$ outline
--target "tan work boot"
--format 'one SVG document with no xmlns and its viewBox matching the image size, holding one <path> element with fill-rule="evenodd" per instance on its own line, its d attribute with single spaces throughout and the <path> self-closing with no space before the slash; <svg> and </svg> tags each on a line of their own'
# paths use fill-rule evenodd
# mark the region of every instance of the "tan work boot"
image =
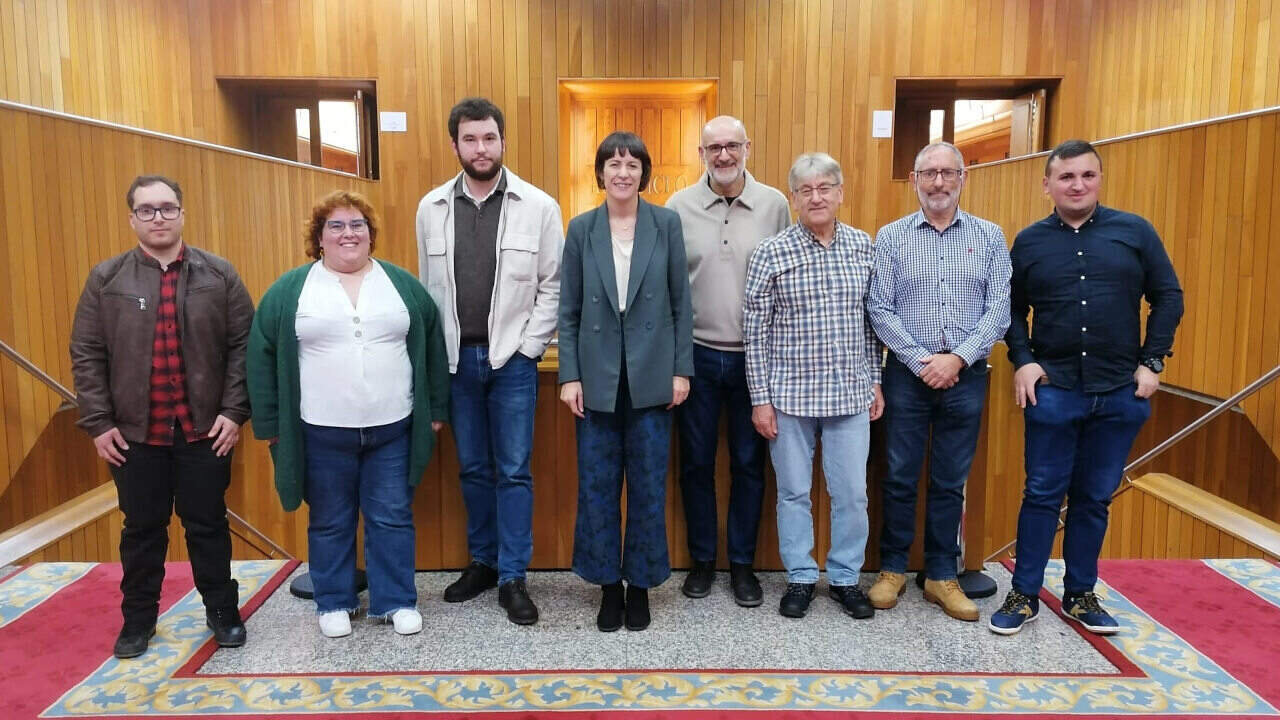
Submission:
<svg viewBox="0 0 1280 720">
<path fill-rule="evenodd" d="M 939 605 L 948 616 L 965 621 L 977 621 L 979 617 L 979 612 L 976 604 L 967 597 L 956 579 L 941 581 L 926 579 L 924 586 L 924 598 L 928 601 Z"/>
<path fill-rule="evenodd" d="M 874 584 L 870 589 L 867 595 L 873 607 L 882 610 L 895 607 L 898 602 L 898 598 L 905 592 L 906 574 L 882 571 Z"/>
</svg>

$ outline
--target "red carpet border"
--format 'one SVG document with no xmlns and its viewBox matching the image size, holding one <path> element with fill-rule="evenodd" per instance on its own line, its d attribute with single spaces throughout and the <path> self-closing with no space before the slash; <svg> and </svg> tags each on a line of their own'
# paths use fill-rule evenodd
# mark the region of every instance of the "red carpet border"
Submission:
<svg viewBox="0 0 1280 720">
<path fill-rule="evenodd" d="M 1262 561 L 1114 561 L 1102 563 L 1099 595 L 1123 626 L 1119 636 L 1094 641 L 1124 672 L 1117 676 L 695 672 L 364 675 L 285 677 L 192 676 L 214 650 L 187 565 L 170 566 L 157 637 L 142 660 L 104 662 L 119 625 L 118 565 L 36 565 L 0 582 L 0 668 L 5 668 L 4 717 L 158 717 L 358 714 L 370 720 L 414 716 L 501 718 L 543 717 L 588 718 L 622 715 L 628 719 L 693 718 L 972 717 L 1123 717 L 1280 717 L 1280 568 Z M 246 616 L 291 572 L 291 565 L 277 561 L 235 563 Z M 1056 611 L 1063 566 L 1056 560 L 1046 574 L 1045 612 Z"/>
</svg>

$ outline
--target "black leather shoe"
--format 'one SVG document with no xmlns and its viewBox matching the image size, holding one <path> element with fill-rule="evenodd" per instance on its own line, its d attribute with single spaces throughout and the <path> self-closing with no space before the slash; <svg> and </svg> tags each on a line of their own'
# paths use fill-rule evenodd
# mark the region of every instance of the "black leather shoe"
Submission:
<svg viewBox="0 0 1280 720">
<path fill-rule="evenodd" d="M 650 625 L 651 619 L 648 598 L 647 589 L 628 585 L 626 591 L 625 611 L 626 627 L 629 631 L 643 631 Z"/>
<path fill-rule="evenodd" d="M 498 574 L 496 570 L 474 560 L 464 570 L 460 578 L 445 589 L 443 599 L 447 602 L 455 603 L 471 600 L 487 590 L 497 586 Z"/>
<path fill-rule="evenodd" d="M 510 621 L 518 625 L 531 625 L 537 622 L 539 616 L 537 607 L 530 598 L 524 579 L 514 579 L 502 584 L 499 588 L 499 605 L 507 611 L 507 616 Z"/>
<path fill-rule="evenodd" d="M 597 628 L 603 632 L 612 632 L 621 628 L 623 624 L 624 606 L 624 589 L 621 581 L 612 584 L 602 586 L 602 597 L 601 606 L 597 618 Z"/>
<path fill-rule="evenodd" d="M 815 584 L 795 583 L 788 583 L 787 589 L 780 601 L 779 611 L 782 616 L 793 618 L 803 618 L 806 614 L 815 590 Z"/>
<path fill-rule="evenodd" d="M 229 648 L 240 647 L 245 644 L 247 637 L 247 632 L 236 607 L 211 610 L 206 610 L 207 624 L 213 632 L 216 642 L 220 647 Z"/>
<path fill-rule="evenodd" d="M 730 582 L 735 602 L 742 607 L 755 607 L 761 605 L 763 596 L 761 586 L 750 564 L 730 563 Z"/>
<path fill-rule="evenodd" d="M 124 626 L 119 634 L 114 644 L 113 653 L 116 658 L 125 659 L 134 658 L 143 654 L 148 647 L 150 638 L 154 636 L 156 632 L 155 624 L 142 628 Z"/>
<path fill-rule="evenodd" d="M 709 594 L 715 578 L 715 570 L 714 561 L 699 561 L 695 560 L 682 586 L 682 591 L 685 596 L 692 598 L 703 598 Z"/>
<path fill-rule="evenodd" d="M 846 614 L 858 619 L 866 619 L 874 616 L 874 607 L 858 586 L 833 586 L 829 588 L 831 597 L 841 604 Z"/>
</svg>

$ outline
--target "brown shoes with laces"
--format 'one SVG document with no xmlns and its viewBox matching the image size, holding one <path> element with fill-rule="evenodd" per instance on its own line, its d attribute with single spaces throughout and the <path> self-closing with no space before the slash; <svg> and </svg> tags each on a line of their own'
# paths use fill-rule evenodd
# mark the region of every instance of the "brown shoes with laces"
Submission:
<svg viewBox="0 0 1280 720">
<path fill-rule="evenodd" d="M 967 597 L 955 579 L 941 581 L 926 579 L 924 586 L 924 598 L 928 601 L 939 605 L 947 615 L 960 620 L 972 622 L 978 620 L 979 612 L 976 604 Z"/>
<path fill-rule="evenodd" d="M 890 609 L 896 606 L 899 598 L 905 591 L 907 578 L 905 574 L 882 571 L 874 584 L 870 589 L 867 596 L 874 608 L 884 610 Z"/>
</svg>

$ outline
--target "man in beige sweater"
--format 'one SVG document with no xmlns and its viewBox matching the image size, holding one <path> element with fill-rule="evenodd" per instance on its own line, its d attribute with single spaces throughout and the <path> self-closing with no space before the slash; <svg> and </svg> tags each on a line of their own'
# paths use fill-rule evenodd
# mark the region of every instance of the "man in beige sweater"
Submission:
<svg viewBox="0 0 1280 720">
<path fill-rule="evenodd" d="M 784 194 L 755 180 L 745 168 L 752 147 L 744 126 L 737 118 L 722 116 L 710 120 L 703 129 L 698 152 L 707 169 L 697 182 L 671 196 L 666 205 L 681 217 L 689 267 L 694 317 L 694 374 L 688 399 L 678 409 L 682 498 L 686 515 L 688 548 L 694 564 L 681 590 L 690 598 L 707 597 L 714 581 L 717 544 L 717 509 L 715 493 L 715 460 L 721 411 L 727 408 L 731 487 L 727 524 L 727 543 L 734 600 L 744 608 L 762 604 L 761 586 L 752 571 L 764 489 L 765 440 L 754 430 L 746 381 L 742 333 L 743 301 L 748 260 L 761 240 L 779 233 L 790 224 L 789 206 Z"/>
</svg>

